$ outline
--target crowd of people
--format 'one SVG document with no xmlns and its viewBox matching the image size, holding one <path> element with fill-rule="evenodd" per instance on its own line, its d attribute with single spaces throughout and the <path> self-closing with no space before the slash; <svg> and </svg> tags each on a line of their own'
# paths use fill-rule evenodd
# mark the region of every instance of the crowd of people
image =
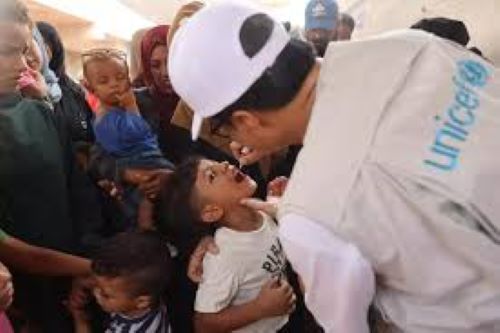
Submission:
<svg viewBox="0 0 500 333">
<path fill-rule="evenodd" d="M 305 8 L 305 29 L 301 31 L 240 2 L 226 1 L 211 5 L 196 1 L 183 5 L 171 23 L 136 33 L 130 62 L 127 53 L 114 49 L 90 49 L 81 54 L 83 78 L 78 84 L 66 71 L 64 42 L 51 22 L 34 22 L 22 0 L 1 0 L 0 15 L 0 332 L 179 332 L 315 333 L 414 332 L 494 333 L 500 330 L 500 272 L 496 264 L 500 260 L 497 181 L 500 159 L 485 151 L 497 147 L 499 117 L 487 112 L 500 109 L 499 73 L 476 48 L 466 49 L 470 37 L 463 22 L 442 18 L 419 21 L 409 30 L 360 41 L 350 41 L 356 25 L 350 14 L 340 12 L 335 0 L 311 0 Z"/>
</svg>

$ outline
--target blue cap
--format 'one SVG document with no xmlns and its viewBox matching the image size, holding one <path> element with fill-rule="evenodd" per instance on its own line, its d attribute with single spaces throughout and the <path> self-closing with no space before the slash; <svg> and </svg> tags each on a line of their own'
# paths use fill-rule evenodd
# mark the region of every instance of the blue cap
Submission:
<svg viewBox="0 0 500 333">
<path fill-rule="evenodd" d="M 332 0 L 311 0 L 308 4 L 306 8 L 305 15 L 305 30 L 317 29 L 334 30 L 337 24 L 338 12 L 338 6 L 336 1 Z"/>
</svg>

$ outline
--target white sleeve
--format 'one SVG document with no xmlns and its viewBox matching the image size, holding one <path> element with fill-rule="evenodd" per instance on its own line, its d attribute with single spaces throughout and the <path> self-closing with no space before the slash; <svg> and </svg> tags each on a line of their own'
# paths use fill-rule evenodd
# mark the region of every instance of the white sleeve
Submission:
<svg viewBox="0 0 500 333">
<path fill-rule="evenodd" d="M 375 279 L 373 271 L 370 265 L 355 246 L 337 237 L 318 223 L 300 215 L 294 214 L 287 214 L 280 221 L 280 238 L 289 262 L 301 278 L 304 284 L 306 305 L 327 333 L 368 333 L 369 329 L 367 319 L 369 306 L 373 298 L 375 290 Z"/>
<path fill-rule="evenodd" d="M 238 290 L 238 277 L 236 272 L 222 255 L 213 255 L 208 252 L 203 261 L 203 279 L 198 288 L 195 301 L 195 311 L 202 313 L 216 313 L 226 308 L 230 305 Z"/>
</svg>

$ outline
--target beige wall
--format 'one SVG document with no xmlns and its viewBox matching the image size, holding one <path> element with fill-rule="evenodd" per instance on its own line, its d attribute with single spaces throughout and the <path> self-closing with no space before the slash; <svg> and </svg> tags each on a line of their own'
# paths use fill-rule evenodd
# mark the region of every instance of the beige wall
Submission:
<svg viewBox="0 0 500 333">
<path fill-rule="evenodd" d="M 362 36 L 370 35 L 393 29 L 406 28 L 418 20 L 425 17 L 444 16 L 459 19 L 465 22 L 471 36 L 470 46 L 476 46 L 483 51 L 484 55 L 500 66 L 500 0 L 366 0 L 364 5 L 365 19 L 363 30 L 358 32 L 357 37 Z"/>
</svg>

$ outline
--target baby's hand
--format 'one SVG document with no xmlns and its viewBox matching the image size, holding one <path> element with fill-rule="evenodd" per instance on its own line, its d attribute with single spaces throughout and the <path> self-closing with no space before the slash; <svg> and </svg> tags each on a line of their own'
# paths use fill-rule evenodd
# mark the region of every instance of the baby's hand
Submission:
<svg viewBox="0 0 500 333">
<path fill-rule="evenodd" d="M 133 90 L 130 88 L 124 93 L 118 96 L 120 107 L 121 107 L 127 110 L 134 110 L 132 111 L 138 110 L 136 99 Z"/>
</svg>

